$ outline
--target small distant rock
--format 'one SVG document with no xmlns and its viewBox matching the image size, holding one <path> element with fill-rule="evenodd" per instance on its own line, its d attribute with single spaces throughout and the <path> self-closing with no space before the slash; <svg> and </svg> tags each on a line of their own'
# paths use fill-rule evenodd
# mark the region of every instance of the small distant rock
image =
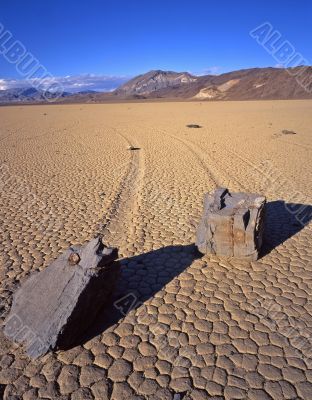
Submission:
<svg viewBox="0 0 312 400">
<path fill-rule="evenodd" d="M 189 125 L 185 125 L 189 128 L 200 128 L 203 127 L 197 124 L 187 124 Z"/>
<path fill-rule="evenodd" d="M 280 133 L 275 133 L 273 136 L 273 138 L 281 137 L 283 135 L 293 135 L 297 134 L 297 133 L 291 130 L 287 130 L 285 129 L 279 132 Z"/>
<path fill-rule="evenodd" d="M 140 148 L 139 148 L 131 145 L 127 147 L 127 150 L 131 151 L 140 150 Z"/>
<path fill-rule="evenodd" d="M 297 134 L 296 132 L 289 130 L 285 130 L 287 129 L 283 130 L 282 129 L 282 134 L 288 135 L 292 135 Z"/>
</svg>

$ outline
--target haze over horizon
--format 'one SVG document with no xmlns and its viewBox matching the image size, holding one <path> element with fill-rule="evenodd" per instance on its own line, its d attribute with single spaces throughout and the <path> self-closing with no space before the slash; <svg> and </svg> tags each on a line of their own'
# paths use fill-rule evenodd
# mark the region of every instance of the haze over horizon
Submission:
<svg viewBox="0 0 312 400">
<path fill-rule="evenodd" d="M 20 41 L 30 53 L 34 55 L 47 70 L 63 84 L 65 89 L 69 91 L 92 90 L 111 91 L 132 77 L 154 69 L 168 70 L 180 72 L 185 71 L 195 75 L 216 74 L 247 68 L 277 66 L 273 57 L 269 54 L 250 37 L 249 32 L 267 20 L 281 35 L 281 40 L 288 40 L 307 60 L 312 61 L 312 51 L 309 45 L 311 34 L 310 16 L 312 9 L 312 4 L 303 0 L 296 2 L 291 0 L 248 4 L 241 0 L 233 4 L 227 2 L 210 4 L 204 1 L 198 1 L 190 6 L 189 2 L 175 0 L 168 4 L 161 0 L 156 5 L 141 2 L 107 1 L 92 0 L 85 4 L 78 4 L 71 0 L 65 4 L 59 1 L 39 4 L 33 1 L 26 4 L 20 4 L 14 0 L 2 5 L 0 21 L 4 28 L 12 33 L 14 39 Z M 0 89 L 18 87 L 24 84 L 14 65 L 9 63 L 1 56 L 0 61 Z"/>
</svg>

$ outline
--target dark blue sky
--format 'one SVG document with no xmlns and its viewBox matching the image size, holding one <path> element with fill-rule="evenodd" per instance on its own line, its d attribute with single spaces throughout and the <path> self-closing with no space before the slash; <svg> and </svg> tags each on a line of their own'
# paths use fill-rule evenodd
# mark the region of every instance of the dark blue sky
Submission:
<svg viewBox="0 0 312 400">
<path fill-rule="evenodd" d="M 311 34 L 312 30 L 312 2 L 308 0 L 217 1 L 199 0 L 154 0 L 90 0 L 86 1 L 72 0 L 30 0 L 26 1 L 14 0 L 1 1 L 0 22 L 35 55 L 52 74 L 57 76 L 74 75 L 89 73 L 104 75 L 134 75 L 153 69 L 188 71 L 199 74 L 207 71 L 220 72 L 256 66 L 275 66 L 275 60 L 249 36 L 249 31 L 263 22 L 268 21 L 311 62 L 312 58 Z M 15 67 L 0 57 L 0 78 L 19 78 Z"/>
</svg>

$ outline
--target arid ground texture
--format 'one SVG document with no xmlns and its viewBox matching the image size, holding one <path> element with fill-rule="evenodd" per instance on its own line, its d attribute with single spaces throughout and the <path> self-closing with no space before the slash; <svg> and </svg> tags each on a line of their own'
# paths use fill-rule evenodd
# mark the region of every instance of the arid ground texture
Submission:
<svg viewBox="0 0 312 400">
<path fill-rule="evenodd" d="M 7 400 L 56 399 L 80 400 L 133 399 L 163 400 L 246 399 L 255 400 L 278 399 L 312 399 L 312 246 L 310 225 L 312 197 L 312 100 L 289 101 L 121 103 L 1 107 L 0 114 L 0 311 L 2 324 L 9 310 L 14 292 L 33 271 L 43 269 L 65 249 L 74 244 L 82 244 L 98 233 L 103 233 L 106 244 L 118 246 L 122 265 L 122 270 L 111 307 L 102 313 L 84 341 L 72 349 L 51 353 L 35 361 L 28 358 L 21 348 L 8 341 L 0 332 L 0 396 Z M 194 249 L 195 231 L 203 208 L 203 194 L 217 187 L 226 187 L 233 191 L 257 192 L 267 196 L 267 223 L 262 257 L 256 263 L 198 255 Z M 199 124 L 201 128 L 187 128 L 187 124 Z"/>
</svg>

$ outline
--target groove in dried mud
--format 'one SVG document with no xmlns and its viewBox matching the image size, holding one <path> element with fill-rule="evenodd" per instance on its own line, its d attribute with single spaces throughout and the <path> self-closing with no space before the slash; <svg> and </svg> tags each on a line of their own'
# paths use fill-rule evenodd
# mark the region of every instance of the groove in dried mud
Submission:
<svg viewBox="0 0 312 400">
<path fill-rule="evenodd" d="M 220 172 L 217 168 L 212 168 L 211 166 L 212 164 L 216 165 L 217 162 L 211 154 L 209 154 L 209 157 L 213 163 L 209 163 L 209 168 L 207 164 L 204 160 L 208 155 L 203 149 L 193 142 L 189 140 L 182 139 L 174 135 L 168 135 L 171 137 L 179 141 L 185 145 L 188 148 L 198 161 L 199 163 L 207 173 L 214 183 L 215 187 L 226 186 L 225 182 L 226 180 L 225 175 Z M 227 178 L 229 177 L 233 179 L 242 189 L 246 190 L 245 186 L 235 177 L 227 171 Z"/>
<path fill-rule="evenodd" d="M 140 194 L 140 188 L 142 184 L 145 170 L 142 150 L 131 152 L 131 158 L 126 172 L 120 183 L 119 188 L 109 208 L 105 215 L 105 220 L 100 227 L 100 232 L 111 245 L 119 247 L 122 243 L 126 244 L 130 244 L 130 237 L 132 242 L 139 242 L 143 240 L 143 235 L 142 230 L 139 230 L 139 222 Z M 123 134 L 115 131 L 116 134 L 123 138 L 128 146 L 140 147 L 138 144 L 131 141 Z"/>
</svg>

